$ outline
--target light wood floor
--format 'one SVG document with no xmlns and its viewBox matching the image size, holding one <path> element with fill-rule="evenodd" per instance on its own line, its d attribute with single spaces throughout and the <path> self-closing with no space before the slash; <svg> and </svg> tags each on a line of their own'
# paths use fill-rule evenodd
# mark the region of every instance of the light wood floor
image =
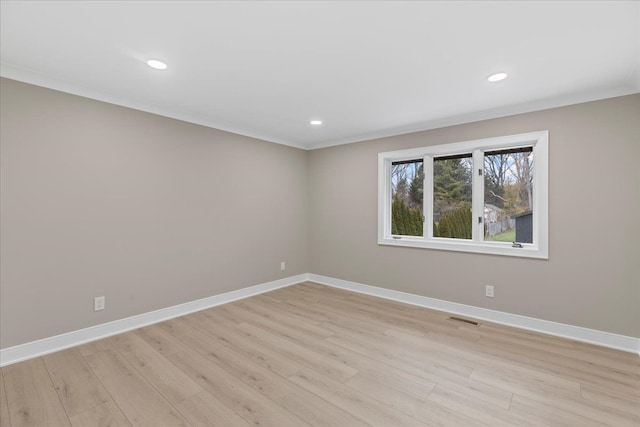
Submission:
<svg viewBox="0 0 640 427">
<path fill-rule="evenodd" d="M 640 426 L 640 357 L 626 353 L 486 323 L 476 326 L 449 320 L 447 314 L 334 289 L 307 282 L 3 368 L 0 378 L 0 425 L 5 426 L 260 426 L 444 426 L 543 426 Z"/>
</svg>

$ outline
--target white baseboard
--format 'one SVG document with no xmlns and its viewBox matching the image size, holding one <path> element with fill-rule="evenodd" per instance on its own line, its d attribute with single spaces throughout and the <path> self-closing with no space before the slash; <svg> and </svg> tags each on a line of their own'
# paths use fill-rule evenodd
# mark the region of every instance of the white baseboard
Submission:
<svg viewBox="0 0 640 427">
<path fill-rule="evenodd" d="M 561 337 L 638 354 L 640 355 L 640 339 L 581 327 L 564 324 L 513 314 L 436 299 L 348 281 L 320 275 L 306 273 L 229 292 L 94 326 L 0 350 L 0 367 L 8 365 L 104 338 L 184 315 L 306 281 L 310 281 L 342 289 L 477 319 Z"/>
<path fill-rule="evenodd" d="M 261 284 L 165 308 L 94 326 L 15 346 L 0 350 L 0 367 L 15 363 L 86 343 L 139 328 L 212 307 L 306 281 L 309 274 L 298 275 Z"/>
<path fill-rule="evenodd" d="M 534 318 L 446 301 L 387 289 L 309 273 L 308 280 L 317 283 L 351 291 L 432 309 L 523 329 L 561 337 L 633 353 L 640 355 L 640 339 L 591 329 Z"/>
</svg>

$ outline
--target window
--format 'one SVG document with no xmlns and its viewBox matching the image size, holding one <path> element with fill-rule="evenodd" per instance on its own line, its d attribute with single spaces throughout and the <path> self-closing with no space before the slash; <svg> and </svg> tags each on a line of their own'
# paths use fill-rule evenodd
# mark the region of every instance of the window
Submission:
<svg viewBox="0 0 640 427">
<path fill-rule="evenodd" d="M 384 245 L 405 246 L 548 259 L 548 131 L 530 133 L 390 152 L 379 153 L 379 183 L 378 243 Z"/>
<path fill-rule="evenodd" d="M 391 163 L 391 230 L 392 235 L 424 236 L 423 223 L 424 219 L 423 212 L 423 188 L 424 174 L 423 159 L 418 160 L 400 161 Z"/>
</svg>

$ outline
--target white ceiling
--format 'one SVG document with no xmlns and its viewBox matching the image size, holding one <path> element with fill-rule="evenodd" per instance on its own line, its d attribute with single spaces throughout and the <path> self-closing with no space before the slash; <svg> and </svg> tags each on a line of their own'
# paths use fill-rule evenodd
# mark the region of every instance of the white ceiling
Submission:
<svg viewBox="0 0 640 427">
<path fill-rule="evenodd" d="M 554 2 L 267 2 L 113 1 L 109 2 L 1 1 L 0 50 L 2 76 L 292 146 L 312 148 L 350 142 L 614 96 L 640 92 L 640 2 L 586 1 Z M 151 70 L 144 62 L 151 57 L 165 61 L 170 67 L 164 71 Z M 498 71 L 508 71 L 510 78 L 498 83 L 487 83 L 486 76 Z M 321 128 L 308 125 L 315 118 L 325 121 Z"/>
</svg>

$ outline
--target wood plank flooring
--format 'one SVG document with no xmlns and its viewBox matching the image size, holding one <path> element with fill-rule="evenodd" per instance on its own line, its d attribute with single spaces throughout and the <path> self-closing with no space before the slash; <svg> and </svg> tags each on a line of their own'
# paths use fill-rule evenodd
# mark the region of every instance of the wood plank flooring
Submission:
<svg viewBox="0 0 640 427">
<path fill-rule="evenodd" d="M 303 283 L 3 368 L 0 377 L 0 426 L 84 426 L 346 426 L 640 426 L 640 360 L 639 356 L 484 322 L 477 326 L 450 320 L 448 314 L 309 283 Z"/>
</svg>

